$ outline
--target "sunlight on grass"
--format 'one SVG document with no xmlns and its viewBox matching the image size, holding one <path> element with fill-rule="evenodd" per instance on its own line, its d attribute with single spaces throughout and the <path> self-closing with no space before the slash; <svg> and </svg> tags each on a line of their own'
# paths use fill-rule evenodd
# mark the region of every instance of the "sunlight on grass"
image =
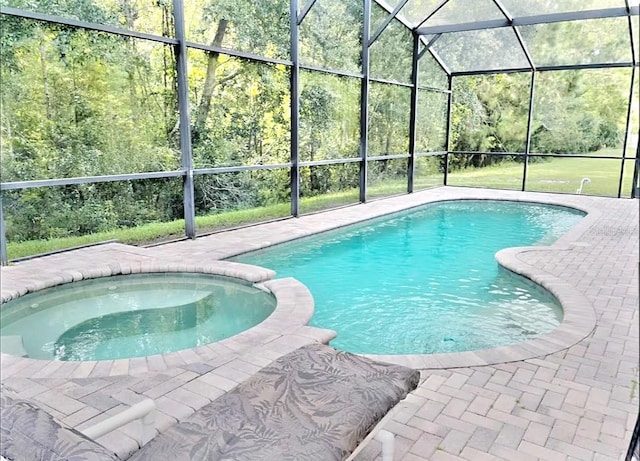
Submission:
<svg viewBox="0 0 640 461">
<path fill-rule="evenodd" d="M 589 178 L 590 182 L 583 187 L 582 194 L 587 195 L 593 195 L 617 197 L 622 160 L 580 158 L 549 158 L 533 157 L 529 163 L 525 190 L 530 191 L 572 193 L 576 193 L 583 178 Z M 448 173 L 448 185 L 511 189 L 520 190 L 522 185 L 523 169 L 523 163 L 508 162 L 484 168 L 472 168 Z M 633 175 L 633 169 L 626 166 L 624 173 L 624 184 L 630 183 Z M 604 156 L 612 154 L 600 151 Z"/>
<path fill-rule="evenodd" d="M 545 159 L 537 158 L 529 163 L 526 190 L 531 191 L 575 193 L 584 177 L 591 181 L 583 187 L 582 193 L 586 195 L 617 196 L 621 165 L 621 160 L 563 158 Z M 184 219 L 170 222 L 161 222 L 81 236 L 21 242 L 8 242 L 7 249 L 9 258 L 13 259 L 110 240 L 117 240 L 125 244 L 141 245 L 184 237 Z M 471 168 L 448 173 L 448 185 L 520 190 L 522 183 L 523 163 L 506 162 L 501 164 L 483 168 Z M 291 216 L 289 202 L 256 208 L 231 211 L 196 217 L 196 228 L 199 234 Z M 302 213 L 314 212 L 358 202 L 358 188 L 318 196 L 301 198 L 300 208 Z M 368 187 L 368 199 L 406 192 L 407 181 L 403 178 L 374 183 Z M 629 195 L 633 173 L 633 162 L 628 160 L 625 164 L 623 197 Z M 441 185 L 442 175 L 434 175 L 418 179 L 416 188 Z M 616 150 L 599 151 L 599 155 L 615 155 Z"/>
</svg>

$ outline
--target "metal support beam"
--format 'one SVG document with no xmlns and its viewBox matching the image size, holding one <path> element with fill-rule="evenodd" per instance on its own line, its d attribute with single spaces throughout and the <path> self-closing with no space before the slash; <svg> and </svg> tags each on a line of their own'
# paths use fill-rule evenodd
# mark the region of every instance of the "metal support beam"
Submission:
<svg viewBox="0 0 640 461">
<path fill-rule="evenodd" d="M 167 37 L 138 32 L 118 27 L 73 19 L 35 12 L 23 10 L 15 8 L 0 6 L 0 14 L 4 14 L 22 18 L 58 24 L 90 30 L 140 39 L 174 45 L 178 44 L 178 39 Z"/>
<path fill-rule="evenodd" d="M 420 52 L 418 56 L 418 60 L 422 59 L 422 58 L 428 51 L 432 57 L 440 67 L 447 75 L 451 75 L 451 72 L 441 58 L 432 47 L 440 38 L 443 34 L 436 34 L 429 42 L 425 44 L 424 48 Z"/>
<path fill-rule="evenodd" d="M 418 82 L 419 78 L 419 60 L 420 56 L 419 49 L 420 39 L 417 34 L 413 34 L 413 48 L 412 71 L 411 78 L 412 80 L 409 137 L 409 158 L 407 167 L 408 177 L 407 189 L 408 193 L 412 193 L 414 190 L 415 164 L 416 137 L 417 123 Z"/>
<path fill-rule="evenodd" d="M 492 0 L 493 2 L 500 11 L 505 18 L 509 21 L 513 21 L 513 17 L 502 3 L 502 1 L 500 0 Z"/>
<path fill-rule="evenodd" d="M 300 71 L 299 56 L 299 34 L 298 11 L 298 0 L 290 0 L 290 26 L 291 30 L 290 45 L 290 53 L 293 64 L 290 70 L 290 83 L 291 105 L 290 109 L 291 127 L 290 152 L 291 166 L 290 180 L 291 194 L 291 216 L 298 217 L 300 213 L 300 176 L 299 153 L 299 78 Z M 310 8 L 313 3 L 311 1 L 306 5 Z"/>
<path fill-rule="evenodd" d="M 8 265 L 8 257 L 7 253 L 5 225 L 3 211 L 2 194 L 0 194 L 0 265 L 4 266 Z"/>
<path fill-rule="evenodd" d="M 640 138 L 637 144 L 634 171 L 631 187 L 631 198 L 640 198 Z"/>
<path fill-rule="evenodd" d="M 215 52 L 232 57 L 234 57 L 251 62 L 254 61 L 271 64 L 280 64 L 286 66 L 290 66 L 292 61 L 275 58 L 270 58 L 249 52 L 234 50 L 229 48 L 213 46 L 206 44 L 187 41 L 185 43 L 187 48 L 201 50 L 207 52 Z"/>
<path fill-rule="evenodd" d="M 440 67 L 448 76 L 452 76 L 452 72 L 444 62 L 437 52 L 432 48 L 429 48 L 429 52 L 436 62 Z"/>
<path fill-rule="evenodd" d="M 632 14 L 631 8 L 629 0 L 625 0 L 627 11 L 629 12 L 628 21 L 629 36 L 630 42 L 632 61 L 635 67 L 638 63 L 637 64 L 636 54 L 637 50 L 635 49 L 637 41 L 637 37 L 634 37 L 634 32 Z"/>
<path fill-rule="evenodd" d="M 450 74 L 448 77 L 448 90 L 449 90 L 447 102 L 447 115 L 445 145 L 446 150 L 445 159 L 445 163 L 443 183 L 446 187 L 448 181 L 449 159 L 451 148 L 451 132 L 451 123 L 453 103 L 453 78 Z"/>
<path fill-rule="evenodd" d="M 298 16 L 297 7 L 296 8 L 297 25 L 300 25 L 303 21 L 306 16 L 317 0 L 308 0 L 302 11 L 301 11 L 299 15 Z"/>
<path fill-rule="evenodd" d="M 419 22 L 416 28 L 416 29 L 420 27 L 428 20 L 433 16 L 443 7 L 447 4 L 449 0 L 441 0 L 440 3 L 435 6 L 427 15 L 423 20 Z"/>
<path fill-rule="evenodd" d="M 399 12 L 406 4 L 409 0 L 401 0 L 391 13 L 387 17 L 371 37 L 368 42 L 368 46 L 371 47 L 375 41 L 379 38 L 382 33 L 391 22 L 395 18 Z"/>
<path fill-rule="evenodd" d="M 428 42 L 420 53 L 419 58 L 420 58 L 428 51 L 429 51 L 432 46 L 439 40 L 442 35 L 443 34 L 437 34 L 433 37 L 432 37 L 430 41 Z"/>
<path fill-rule="evenodd" d="M 532 131 L 531 128 L 533 117 L 533 104 L 535 93 L 536 72 L 532 70 L 531 77 L 530 87 L 529 104 L 526 133 L 525 148 L 525 154 L 524 159 L 522 185 L 521 190 L 524 191 L 526 186 L 526 181 L 528 169 L 528 163 L 531 145 L 531 135 Z"/>
<path fill-rule="evenodd" d="M 636 67 L 633 67 L 631 73 L 629 93 L 627 112 L 626 123 L 626 127 L 623 141 L 622 150 L 622 156 L 618 189 L 618 198 L 621 197 L 625 164 L 625 160 L 628 140 L 629 140 L 629 131 L 631 124 L 631 120 L 633 100 L 635 80 L 637 77 L 637 72 Z"/>
<path fill-rule="evenodd" d="M 628 10 L 624 7 L 618 8 L 613 8 L 594 10 L 578 11 L 562 13 L 545 14 L 514 18 L 511 21 L 506 19 L 499 19 L 437 26 L 421 27 L 415 30 L 420 35 L 428 35 L 440 33 L 449 33 L 469 31 L 489 29 L 513 26 L 524 26 L 540 24 L 545 24 L 577 20 L 598 19 L 621 17 L 632 15 L 638 15 L 639 7 L 632 7 Z"/>
<path fill-rule="evenodd" d="M 425 44 L 424 48 L 420 52 L 418 58 L 419 60 L 428 52 L 436 62 L 443 71 L 449 76 L 453 73 L 450 70 L 446 65 L 442 59 L 438 54 L 432 47 L 443 34 L 438 34 L 429 41 L 429 42 Z"/>
<path fill-rule="evenodd" d="M 572 65 L 562 65 L 540 66 L 536 66 L 535 70 L 540 72 L 549 71 L 577 70 L 594 69 L 628 68 L 635 65 L 631 62 L 619 62 L 615 63 L 596 63 Z M 525 72 L 529 72 L 534 69 L 528 67 L 523 67 L 519 68 L 482 70 L 480 71 L 468 71 L 452 72 L 452 76 L 468 76 L 487 75 Z"/>
<path fill-rule="evenodd" d="M 511 26 L 511 22 L 505 19 L 494 19 L 492 20 L 488 20 L 472 22 L 451 24 L 423 27 L 416 29 L 416 32 L 420 35 L 428 35 L 448 33 L 454 33 L 472 31 L 499 28 Z"/>
<path fill-rule="evenodd" d="M 520 30 L 516 27 L 512 25 L 512 29 L 527 60 L 532 70 L 535 70 L 536 68 L 533 58 L 521 34 Z"/>
<path fill-rule="evenodd" d="M 183 202 L 185 225 L 185 235 L 189 238 L 195 238 L 196 234 L 195 223 L 195 210 L 191 131 L 188 91 L 187 72 L 187 58 L 186 37 L 183 0 L 174 0 L 173 4 L 175 28 L 175 35 L 179 42 L 176 46 L 177 87 L 179 116 L 181 161 L 181 166 L 185 173 L 183 184 Z"/>
<path fill-rule="evenodd" d="M 367 178 L 368 166 L 367 162 L 368 150 L 368 106 L 370 79 L 369 70 L 369 39 L 371 15 L 371 0 L 364 0 L 364 11 L 362 41 L 362 66 L 363 78 L 361 82 L 360 121 L 360 155 L 361 159 L 359 175 L 360 192 L 359 199 L 362 203 L 366 202 L 367 194 Z"/>
<path fill-rule="evenodd" d="M 364 76 L 361 73 L 331 69 L 324 68 L 320 66 L 316 66 L 308 64 L 300 63 L 300 69 L 304 70 L 308 70 L 316 72 L 320 72 L 326 74 L 339 76 L 352 78 L 356 78 L 360 79 Z M 287 66 L 291 66 L 292 63 L 288 63 Z"/>
<path fill-rule="evenodd" d="M 220 174 L 241 172 L 262 171 L 266 171 L 289 168 L 291 167 L 291 163 L 279 164 L 245 165 L 240 165 L 225 167 L 204 168 L 194 169 L 193 172 L 194 175 L 201 175 Z"/>
<path fill-rule="evenodd" d="M 498 8 L 506 19 L 511 23 L 511 27 L 528 62 L 532 70 L 535 70 L 535 67 L 532 55 L 531 55 L 521 34 L 519 29 L 513 25 L 513 17 L 508 11 L 504 5 L 503 5 L 501 0 L 493 0 L 494 3 Z"/>
<path fill-rule="evenodd" d="M 23 181 L 0 183 L 0 190 L 14 190 L 34 188 L 39 187 L 62 186 L 78 184 L 103 183 L 109 182 L 151 179 L 172 178 L 185 176 L 185 172 L 181 170 L 175 170 L 177 171 L 157 172 L 137 173 L 113 175 L 77 177 L 54 179 L 50 179 Z"/>
</svg>

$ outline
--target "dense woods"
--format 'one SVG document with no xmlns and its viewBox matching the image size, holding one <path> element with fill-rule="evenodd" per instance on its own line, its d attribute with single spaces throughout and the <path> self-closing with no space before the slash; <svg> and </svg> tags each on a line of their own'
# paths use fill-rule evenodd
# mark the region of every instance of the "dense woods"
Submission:
<svg viewBox="0 0 640 461">
<path fill-rule="evenodd" d="M 151 41 L 1 14 L 1 182 L 180 170 L 181 162 L 175 46 Z M 266 62 L 191 47 L 188 52 L 188 77 L 193 167 L 199 169 L 237 166 L 286 164 L 291 158 L 290 32 L 289 1 L 199 0 L 184 3 L 187 41 L 257 55 L 276 62 Z M 302 162 L 360 158 L 363 1 L 319 0 L 300 25 L 300 104 L 299 157 Z M 181 177 L 30 188 L 2 193 L 2 203 L 8 241 L 19 241 L 76 235 L 183 218 Z M 531 153 L 582 154 L 613 147 L 621 149 L 626 127 L 631 68 L 545 71 L 536 73 L 531 142 Z M 490 152 L 521 153 L 525 151 L 531 72 L 454 77 L 449 150 L 471 153 L 450 155 L 449 168 L 482 167 L 502 161 L 521 161 L 521 156 L 490 156 Z M 412 32 L 394 19 L 370 48 L 370 78 L 368 109 L 368 157 L 409 154 L 411 100 Z M 172 0 L 2 0 L 1 5 L 167 37 L 175 35 Z M 195 206 L 197 215 L 289 202 L 290 174 L 288 167 L 266 170 L 197 175 L 195 183 Z M 525 31 L 533 55 L 546 64 L 631 60 L 627 31 L 559 24 L 550 29 Z M 447 152 L 447 75 L 429 52 L 420 59 L 416 141 L 417 153 Z M 301 197 L 309 197 L 358 189 L 358 163 L 301 167 Z M 369 184 L 398 181 L 397 193 L 406 189 L 407 158 L 369 160 Z M 433 49 L 451 50 L 449 65 L 467 66 L 476 59 L 492 59 L 490 52 L 504 48 L 504 43 L 485 41 L 486 54 L 451 48 L 459 45 L 443 41 Z M 445 164 L 443 155 L 420 158 L 415 166 L 422 177 L 442 176 Z M 377 30 L 389 13 L 372 1 L 371 31 Z M 495 65 L 504 64 L 509 56 L 501 56 Z M 574 43 L 578 33 L 583 43 Z M 637 108 L 633 119 L 637 130 Z"/>
</svg>

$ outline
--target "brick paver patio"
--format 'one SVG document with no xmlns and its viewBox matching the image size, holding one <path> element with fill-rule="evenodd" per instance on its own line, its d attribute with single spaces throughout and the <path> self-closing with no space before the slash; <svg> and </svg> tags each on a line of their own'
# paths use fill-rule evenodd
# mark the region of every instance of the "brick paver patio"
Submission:
<svg viewBox="0 0 640 461">
<path fill-rule="evenodd" d="M 568 321 L 558 335 L 501 351 L 462 355 L 382 357 L 423 369 L 421 385 L 395 411 L 385 428 L 395 433 L 397 458 L 407 461 L 486 460 L 623 460 L 638 413 L 639 345 L 638 288 L 638 201 L 592 197 L 453 188 L 446 187 L 326 212 L 149 248 L 138 248 L 114 243 L 76 250 L 26 261 L 2 268 L 2 299 L 7 300 L 34 289 L 91 276 L 140 271 L 150 267 L 205 266 L 214 271 L 229 271 L 254 281 L 269 279 L 269 270 L 237 270 L 215 260 L 245 251 L 436 200 L 468 198 L 526 200 L 562 204 L 590 211 L 588 217 L 551 247 L 506 250 L 498 255 L 500 263 L 545 285 L 566 305 Z M 161 432 L 234 386 L 277 357 L 310 341 L 330 341 L 331 332 L 304 326 L 311 301 L 308 291 L 294 280 L 270 280 L 280 306 L 289 314 L 295 311 L 302 324 L 292 322 L 210 346 L 154 357 L 96 362 L 47 362 L 2 355 L 2 385 L 38 403 L 66 424 L 81 429 L 147 396 L 157 401 L 156 428 Z M 98 440 L 124 457 L 138 448 L 136 442 L 127 435 L 138 429 L 135 422 Z M 356 458 L 361 461 L 378 459 L 380 447 L 373 441 Z"/>
</svg>

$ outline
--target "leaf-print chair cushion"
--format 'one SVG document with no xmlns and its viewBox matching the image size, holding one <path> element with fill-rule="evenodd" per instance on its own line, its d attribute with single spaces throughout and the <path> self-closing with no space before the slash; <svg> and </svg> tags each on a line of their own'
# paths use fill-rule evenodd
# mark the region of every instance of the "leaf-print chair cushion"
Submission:
<svg viewBox="0 0 640 461">
<path fill-rule="evenodd" d="M 135 461 L 164 459 L 173 461 L 222 460 L 298 460 L 302 461 L 325 460 L 341 460 L 347 457 L 390 409 L 418 385 L 419 373 L 409 368 L 377 362 L 319 344 L 313 344 L 301 348 L 280 358 L 229 392 L 199 410 L 186 419 L 159 435 L 130 458 Z"/>
<path fill-rule="evenodd" d="M 50 414 L 28 401 L 12 398 L 3 390 L 0 400 L 0 413 L 1 417 L 0 432 L 0 455 L 8 460 L 31 461 L 111 461 L 119 459 L 103 447 L 75 430 L 67 428 L 58 423 Z"/>
</svg>

